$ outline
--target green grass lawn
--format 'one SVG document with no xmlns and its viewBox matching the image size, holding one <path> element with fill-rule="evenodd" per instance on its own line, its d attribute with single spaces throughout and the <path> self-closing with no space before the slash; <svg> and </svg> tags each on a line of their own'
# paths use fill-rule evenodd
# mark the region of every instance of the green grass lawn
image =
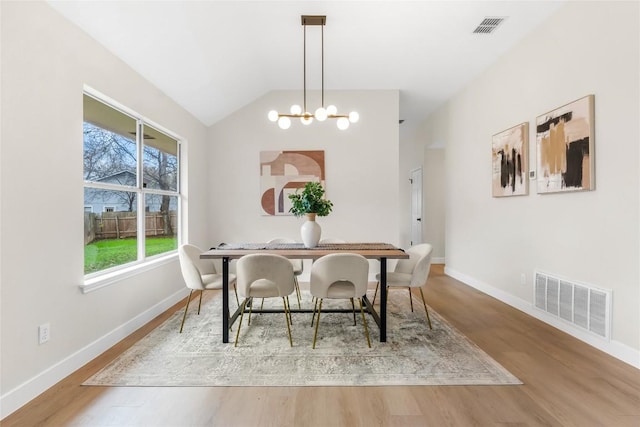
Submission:
<svg viewBox="0 0 640 427">
<path fill-rule="evenodd" d="M 85 246 L 85 274 L 91 273 L 134 261 L 137 259 L 137 254 L 136 239 L 116 239 L 95 241 Z M 145 252 L 147 257 L 159 254 L 177 249 L 177 237 L 147 237 L 145 244 Z"/>
</svg>

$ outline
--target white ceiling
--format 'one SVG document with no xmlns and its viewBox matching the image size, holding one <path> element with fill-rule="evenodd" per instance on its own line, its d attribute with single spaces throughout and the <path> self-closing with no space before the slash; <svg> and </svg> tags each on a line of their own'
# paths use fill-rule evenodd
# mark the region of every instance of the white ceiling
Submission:
<svg viewBox="0 0 640 427">
<path fill-rule="evenodd" d="M 406 120 L 405 126 L 413 127 L 485 69 L 519 40 L 553 13 L 563 2 L 556 1 L 268 1 L 98 1 L 50 0 L 50 4 L 200 120 L 204 125 L 211 125 L 271 90 L 302 90 L 303 30 L 300 15 L 327 15 L 327 23 L 324 29 L 325 90 L 395 89 L 400 91 L 400 118 Z M 320 27 L 307 27 L 307 86 L 308 90 L 320 88 Z M 508 17 L 491 35 L 480 35 L 471 33 L 486 16 Z M 284 111 L 288 106 L 274 106 Z"/>
</svg>

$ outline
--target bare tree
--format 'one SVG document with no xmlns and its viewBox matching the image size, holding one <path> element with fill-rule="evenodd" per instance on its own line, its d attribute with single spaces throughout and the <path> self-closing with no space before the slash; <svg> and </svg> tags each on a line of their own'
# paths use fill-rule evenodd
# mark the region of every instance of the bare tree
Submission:
<svg viewBox="0 0 640 427">
<path fill-rule="evenodd" d="M 151 146 L 145 145 L 144 152 L 144 179 L 147 187 L 158 188 L 162 190 L 176 190 L 175 186 L 177 173 L 177 157 L 166 152 Z M 173 235 L 170 218 L 170 206 L 171 196 L 163 195 L 161 197 L 160 211 L 163 218 L 163 231 L 165 235 Z"/>
<path fill-rule="evenodd" d="M 90 181 L 116 183 L 125 186 L 136 186 L 137 148 L 135 139 L 110 131 L 98 126 L 84 122 L 84 179 Z M 176 190 L 178 166 L 177 156 L 157 148 L 150 144 L 145 144 L 143 152 L 143 186 L 149 189 Z M 84 194 L 87 200 L 102 198 L 102 202 L 107 201 L 119 200 L 118 204 L 125 204 L 130 212 L 134 210 L 136 199 L 136 193 L 129 191 L 87 189 Z M 165 235 L 173 235 L 170 217 L 171 196 L 165 195 L 160 195 L 161 200 L 160 209 L 163 219 Z"/>
<path fill-rule="evenodd" d="M 135 174 L 137 160 L 135 140 L 120 135 L 106 130 L 89 123 L 85 122 L 83 127 L 84 135 L 84 180 L 97 181 L 122 171 L 129 171 Z"/>
<path fill-rule="evenodd" d="M 136 186 L 136 144 L 134 140 L 106 130 L 85 121 L 83 128 L 84 138 L 84 179 L 90 181 L 98 181 L 121 184 L 127 186 Z M 126 191 L 100 190 L 84 192 L 89 202 L 99 200 L 103 202 L 116 200 L 120 204 L 126 205 L 131 213 L 134 209 L 137 193 Z"/>
</svg>

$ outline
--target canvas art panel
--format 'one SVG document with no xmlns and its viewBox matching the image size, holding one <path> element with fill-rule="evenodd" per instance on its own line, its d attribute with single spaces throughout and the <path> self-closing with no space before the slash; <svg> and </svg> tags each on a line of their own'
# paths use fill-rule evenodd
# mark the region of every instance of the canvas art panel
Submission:
<svg viewBox="0 0 640 427">
<path fill-rule="evenodd" d="M 492 197 L 499 197 L 523 195 L 528 195 L 528 137 L 529 127 L 527 121 L 495 134 L 492 138 Z"/>
<path fill-rule="evenodd" d="M 291 215 L 289 211 L 291 204 L 288 195 L 294 193 L 298 188 L 303 188 L 307 182 L 319 182 L 325 187 L 325 167 L 323 150 L 309 151 L 260 151 L 260 203 L 262 215 L 271 216 Z"/>
<path fill-rule="evenodd" d="M 595 186 L 594 171 L 594 95 L 588 95 L 538 117 L 536 121 L 537 167 L 537 192 L 541 194 L 559 192 L 589 190 L 593 190 Z"/>
</svg>

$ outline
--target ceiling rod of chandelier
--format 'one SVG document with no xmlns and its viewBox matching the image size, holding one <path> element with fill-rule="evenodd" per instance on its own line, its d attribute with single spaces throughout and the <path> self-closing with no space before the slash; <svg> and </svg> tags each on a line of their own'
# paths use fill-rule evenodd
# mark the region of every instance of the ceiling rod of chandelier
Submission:
<svg viewBox="0 0 640 427">
<path fill-rule="evenodd" d="M 311 124 L 314 118 L 321 122 L 327 119 L 337 119 L 337 127 L 341 130 L 347 129 L 351 123 L 356 123 L 359 119 L 359 115 L 356 111 L 351 112 L 347 115 L 343 114 L 338 114 L 335 105 L 330 105 L 324 108 L 324 26 L 326 23 L 326 16 L 322 15 L 302 15 L 301 18 L 303 29 L 303 107 L 296 104 L 291 106 L 289 114 L 278 113 L 276 110 L 271 110 L 268 114 L 269 121 L 277 122 L 281 129 L 288 129 L 291 125 L 291 118 L 299 118 L 302 124 L 307 125 Z M 322 78 L 321 95 L 321 106 L 312 114 L 307 110 L 306 79 L 306 29 L 307 25 L 321 26 L 321 62 L 322 66 L 321 73 Z"/>
</svg>

